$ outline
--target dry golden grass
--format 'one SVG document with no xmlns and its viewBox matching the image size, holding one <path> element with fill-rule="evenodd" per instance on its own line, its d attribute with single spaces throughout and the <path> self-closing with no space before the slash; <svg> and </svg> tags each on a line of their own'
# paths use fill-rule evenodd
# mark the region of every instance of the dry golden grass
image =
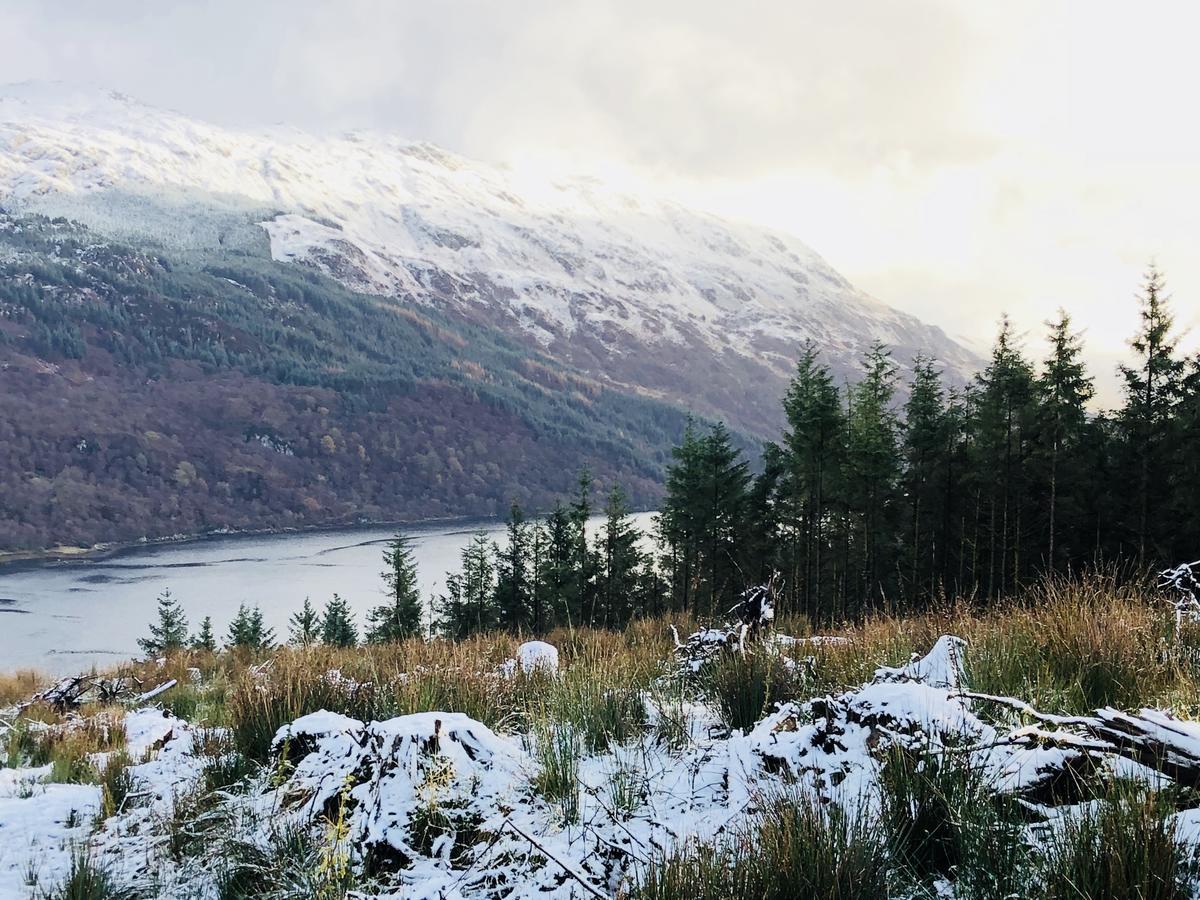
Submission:
<svg viewBox="0 0 1200 900">
<path fill-rule="evenodd" d="M 11 673 L 0 672 L 0 707 L 7 706 L 25 700 L 38 691 L 44 689 L 49 683 L 49 678 L 33 670 L 21 670 Z"/>
</svg>

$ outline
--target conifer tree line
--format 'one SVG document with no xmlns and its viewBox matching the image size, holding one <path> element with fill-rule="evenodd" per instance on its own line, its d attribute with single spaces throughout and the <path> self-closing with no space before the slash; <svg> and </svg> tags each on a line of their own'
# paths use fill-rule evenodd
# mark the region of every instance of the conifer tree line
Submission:
<svg viewBox="0 0 1200 900">
<path fill-rule="evenodd" d="M 948 387 L 932 359 L 918 358 L 902 402 L 897 367 L 885 345 L 876 343 L 863 355 L 863 377 L 855 384 L 838 386 L 815 345 L 805 346 L 783 402 L 787 426 L 781 442 L 765 446 L 759 473 L 751 476 L 719 425 L 702 435 L 691 428 L 676 452 L 660 521 L 671 607 L 707 614 L 726 607 L 747 586 L 780 572 L 783 610 L 827 622 L 877 609 L 921 606 L 941 596 L 971 596 L 986 600 L 1009 595 L 1047 572 L 1065 572 L 1108 562 L 1143 568 L 1200 555 L 1200 355 L 1187 359 L 1176 352 L 1173 321 L 1162 275 L 1151 267 L 1138 297 L 1140 325 L 1130 344 L 1131 358 L 1120 369 L 1124 398 L 1120 409 L 1090 412 L 1095 385 L 1082 360 L 1083 342 L 1063 310 L 1048 324 L 1041 358 L 1031 359 L 1004 318 L 985 369 L 963 388 Z"/>
<path fill-rule="evenodd" d="M 432 633 L 455 639 L 493 629 L 533 635 L 561 626 L 621 626 L 635 616 L 673 612 L 719 616 L 748 588 L 778 575 L 780 611 L 827 623 L 878 610 L 916 609 L 943 597 L 1001 598 L 1046 574 L 1111 563 L 1144 569 L 1200 556 L 1200 355 L 1181 356 L 1162 275 L 1151 267 L 1138 295 L 1139 327 L 1120 372 L 1124 401 L 1115 411 L 1093 412 L 1094 382 L 1083 362 L 1083 341 L 1064 310 L 1048 323 L 1040 353 L 1028 352 L 1004 317 L 985 368 L 965 387 L 948 386 L 933 359 L 917 358 L 905 391 L 888 347 L 876 342 L 864 354 L 860 381 L 838 385 L 815 343 L 804 346 L 783 401 L 786 425 L 781 441 L 766 444 L 754 470 L 725 426 L 689 423 L 668 469 L 664 499 L 651 534 L 639 531 L 620 486 L 601 493 L 588 471 L 580 473 L 574 495 L 537 521 L 513 503 L 502 543 L 479 531 L 461 552 L 460 570 L 448 574 L 425 619 L 410 542 L 401 534 L 386 548 L 382 575 L 388 600 L 368 613 L 365 640 L 383 642 Z M 349 606 L 336 595 L 320 613 L 309 602 L 291 619 L 290 642 L 353 646 L 360 638 Z M 256 610 L 242 609 L 231 628 L 226 646 L 259 648 L 273 641 Z M 181 611 L 169 606 L 144 648 L 188 642 Z M 211 649 L 215 644 L 208 621 L 192 644 Z"/>
<path fill-rule="evenodd" d="M 767 444 L 754 471 L 723 424 L 688 427 L 668 469 L 665 496 L 653 535 L 642 536 L 632 525 L 618 489 L 608 498 L 603 524 L 590 541 L 582 525 L 593 512 L 591 479 L 584 473 L 574 500 L 532 525 L 513 507 L 504 550 L 479 537 L 463 552 L 462 571 L 448 579 L 446 595 L 435 606 L 441 631 L 454 637 L 490 627 L 533 633 L 558 625 L 620 625 L 631 616 L 679 610 L 709 617 L 729 609 L 745 589 L 779 574 L 781 610 L 824 622 L 851 618 L 873 610 L 917 608 L 941 597 L 967 596 L 986 601 L 1013 594 L 1044 574 L 1112 563 L 1142 569 L 1200 556 L 1200 354 L 1187 359 L 1176 351 L 1173 319 L 1162 275 L 1151 267 L 1137 297 L 1140 324 L 1120 373 L 1124 397 L 1118 410 L 1094 412 L 1095 384 L 1083 361 L 1083 341 L 1065 310 L 1046 323 L 1044 341 L 1036 352 L 1025 349 L 1005 316 L 985 367 L 964 387 L 948 385 L 934 360 L 918 357 L 904 391 L 890 350 L 877 342 L 865 352 L 859 381 L 839 385 L 814 344 L 805 345 L 783 402 L 786 425 L 781 441 Z"/>
</svg>

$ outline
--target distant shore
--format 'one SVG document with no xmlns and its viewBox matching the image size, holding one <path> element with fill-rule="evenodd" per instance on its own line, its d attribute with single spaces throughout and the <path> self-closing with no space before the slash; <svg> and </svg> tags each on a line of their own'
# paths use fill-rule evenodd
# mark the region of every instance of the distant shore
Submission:
<svg viewBox="0 0 1200 900">
<path fill-rule="evenodd" d="M 88 561 L 107 558 L 128 552 L 160 546 L 193 543 L 219 539 L 393 528 L 398 530 L 453 524 L 494 523 L 498 518 L 461 516 L 418 520 L 364 521 L 351 523 L 256 529 L 226 529 L 117 542 L 105 542 L 86 547 L 63 545 L 40 549 L 0 551 L 0 569 L 15 565 L 53 562 Z"/>
</svg>

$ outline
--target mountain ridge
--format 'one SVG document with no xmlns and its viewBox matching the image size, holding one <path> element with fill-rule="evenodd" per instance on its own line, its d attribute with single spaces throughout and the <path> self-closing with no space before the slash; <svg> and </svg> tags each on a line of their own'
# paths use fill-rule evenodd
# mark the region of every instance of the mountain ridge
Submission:
<svg viewBox="0 0 1200 900">
<path fill-rule="evenodd" d="M 807 246 L 782 232 L 731 223 L 665 200 L 608 192 L 597 178 L 548 179 L 532 185 L 500 167 L 475 162 L 428 144 L 371 131 L 322 138 L 288 127 L 238 131 L 155 109 L 116 94 L 59 86 L 0 87 L 0 198 L 18 210 L 70 216 L 100 232 L 154 241 L 175 250 L 220 253 L 233 245 L 263 251 L 250 226 L 262 228 L 271 258 L 321 271 L 354 290 L 387 296 L 404 305 L 431 305 L 496 329 L 619 389 L 643 392 L 766 437 L 775 436 L 781 424 L 778 402 L 802 342 L 815 339 L 839 377 L 853 378 L 861 352 L 876 338 L 890 344 L 903 368 L 919 351 L 940 359 L 952 381 L 964 379 L 978 359 L 942 332 L 859 291 Z"/>
</svg>

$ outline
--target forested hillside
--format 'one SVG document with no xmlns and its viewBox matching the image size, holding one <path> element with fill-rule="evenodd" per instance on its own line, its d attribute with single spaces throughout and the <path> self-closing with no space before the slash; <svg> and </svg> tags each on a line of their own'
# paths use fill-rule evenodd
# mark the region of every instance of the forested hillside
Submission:
<svg viewBox="0 0 1200 900">
<path fill-rule="evenodd" d="M 183 263 L 105 241 L 64 220 L 2 215 L 0 219 L 0 550 L 114 541 L 227 528 L 272 528 L 353 521 L 496 514 L 514 499 L 537 508 L 570 487 L 579 464 L 590 464 L 600 479 L 624 484 L 637 504 L 654 502 L 669 447 L 684 428 L 684 413 L 657 401 L 616 393 L 485 330 L 448 319 L 427 308 L 416 310 L 350 292 L 325 277 L 249 255 L 225 254 L 218 264 Z"/>
</svg>

